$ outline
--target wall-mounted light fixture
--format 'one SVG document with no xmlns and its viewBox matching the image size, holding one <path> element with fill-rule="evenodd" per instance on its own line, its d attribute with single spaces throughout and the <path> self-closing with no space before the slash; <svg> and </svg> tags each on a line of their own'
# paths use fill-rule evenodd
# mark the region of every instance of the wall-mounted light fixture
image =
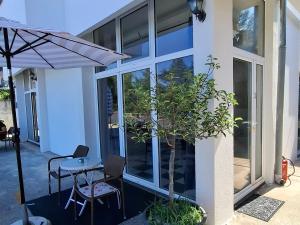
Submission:
<svg viewBox="0 0 300 225">
<path fill-rule="evenodd" d="M 203 8 L 204 2 L 204 0 L 187 0 L 191 11 L 195 16 L 196 14 L 197 19 L 201 22 L 204 22 L 206 18 L 206 13 Z"/>
<path fill-rule="evenodd" d="M 35 73 L 31 70 L 30 70 L 29 74 L 30 72 L 30 79 L 34 81 L 37 81 L 37 77 Z"/>
</svg>

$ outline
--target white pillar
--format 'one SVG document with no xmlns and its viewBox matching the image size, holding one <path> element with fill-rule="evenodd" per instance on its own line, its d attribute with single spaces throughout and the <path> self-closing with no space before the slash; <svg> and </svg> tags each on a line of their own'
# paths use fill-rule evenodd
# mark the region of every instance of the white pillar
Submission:
<svg viewBox="0 0 300 225">
<path fill-rule="evenodd" d="M 233 140 L 232 135 L 228 134 L 226 138 L 222 136 L 215 139 L 213 138 L 196 142 L 196 200 L 208 213 L 208 225 L 219 225 L 224 224 L 232 217 L 233 213 L 234 196 L 233 189 Z M 233 92 L 233 62 L 232 19 L 232 1 L 211 0 L 206 2 L 205 9 L 207 13 L 207 17 L 205 22 L 201 23 L 194 19 L 194 46 L 195 50 L 194 57 L 194 65 L 196 73 L 207 71 L 205 64 L 207 56 L 211 54 L 213 57 L 217 57 L 220 64 L 221 68 L 215 72 L 213 76 L 216 81 L 218 89 L 223 89 L 230 92 Z"/>
<path fill-rule="evenodd" d="M 39 130 L 40 140 L 40 151 L 42 152 L 51 151 L 50 146 L 49 126 L 48 121 L 48 113 L 47 100 L 46 81 L 45 74 L 45 70 L 39 69 L 35 71 L 37 74 L 37 114 Z"/>
<path fill-rule="evenodd" d="M 278 60 L 278 54 L 279 20 L 279 1 L 270 0 L 266 0 L 265 3 L 266 10 L 265 11 L 266 15 L 265 16 L 265 66 L 264 77 L 263 84 L 264 82 L 263 103 L 263 144 L 263 176 L 267 184 L 268 183 L 273 183 L 274 181 L 275 148 L 276 126 L 276 117 L 277 91 L 277 82 Z"/>
<path fill-rule="evenodd" d="M 16 103 L 17 111 L 18 126 L 20 129 L 20 138 L 21 142 L 26 141 L 27 141 L 28 137 L 27 123 L 27 119 L 26 115 L 27 115 L 26 111 L 26 107 L 24 91 L 24 77 L 22 74 L 24 73 L 21 73 L 21 74 L 14 77 L 16 86 L 16 99 L 17 105 Z"/>
<path fill-rule="evenodd" d="M 93 157 L 100 157 L 99 143 L 98 128 L 99 125 L 97 116 L 97 109 L 98 105 L 97 98 L 97 87 L 95 83 L 94 67 L 83 67 L 82 70 L 82 81 L 83 101 L 84 123 L 84 129 L 86 145 L 90 147 L 89 155 Z"/>
</svg>

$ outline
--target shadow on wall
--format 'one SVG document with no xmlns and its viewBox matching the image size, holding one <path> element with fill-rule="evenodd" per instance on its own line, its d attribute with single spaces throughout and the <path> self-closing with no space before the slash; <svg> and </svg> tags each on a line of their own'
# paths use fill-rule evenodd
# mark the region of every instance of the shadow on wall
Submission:
<svg viewBox="0 0 300 225">
<path fill-rule="evenodd" d="M 11 105 L 9 100 L 5 100 L 7 101 L 0 101 L 0 120 L 3 120 L 5 125 L 6 125 L 7 129 L 8 129 L 13 126 L 13 123 L 11 113 Z"/>
</svg>

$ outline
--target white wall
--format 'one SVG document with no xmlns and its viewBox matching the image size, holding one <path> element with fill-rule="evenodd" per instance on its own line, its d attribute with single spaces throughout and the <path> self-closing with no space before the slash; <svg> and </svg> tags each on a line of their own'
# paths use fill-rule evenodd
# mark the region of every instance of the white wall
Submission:
<svg viewBox="0 0 300 225">
<path fill-rule="evenodd" d="M 284 121 L 283 144 L 283 155 L 293 160 L 297 159 L 297 152 L 298 130 L 298 106 L 299 84 L 300 60 L 300 21 L 289 12 L 287 18 L 287 47 L 286 70 L 285 88 L 284 109 Z"/>
<path fill-rule="evenodd" d="M 48 114 L 49 137 L 50 147 L 51 151 L 60 155 L 72 154 L 78 144 L 85 144 L 83 101 L 82 84 L 82 78 L 81 69 L 69 69 L 67 70 L 45 70 L 46 77 L 45 81 L 46 85 L 46 90 Z"/>
<path fill-rule="evenodd" d="M 125 12 L 127 9 L 132 7 L 137 4 L 145 0 L 114 0 L 108 4 L 108 1 L 94 0 L 84 1 L 86 0 L 65 0 L 65 20 L 66 30 L 73 34 L 77 35 L 78 34 L 100 22 L 104 22 L 103 20 L 110 16 L 120 9 L 123 9 L 119 13 Z"/>
</svg>

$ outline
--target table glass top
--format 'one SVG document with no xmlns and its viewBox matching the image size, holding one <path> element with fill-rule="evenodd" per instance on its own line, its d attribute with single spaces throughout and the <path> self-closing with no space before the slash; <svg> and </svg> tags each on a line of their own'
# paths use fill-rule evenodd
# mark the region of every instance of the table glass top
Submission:
<svg viewBox="0 0 300 225">
<path fill-rule="evenodd" d="M 83 158 L 76 158 L 66 159 L 62 161 L 60 165 L 61 169 L 66 170 L 83 170 L 95 168 L 101 164 L 101 160 L 98 158 L 93 158 L 85 157 Z"/>
</svg>

